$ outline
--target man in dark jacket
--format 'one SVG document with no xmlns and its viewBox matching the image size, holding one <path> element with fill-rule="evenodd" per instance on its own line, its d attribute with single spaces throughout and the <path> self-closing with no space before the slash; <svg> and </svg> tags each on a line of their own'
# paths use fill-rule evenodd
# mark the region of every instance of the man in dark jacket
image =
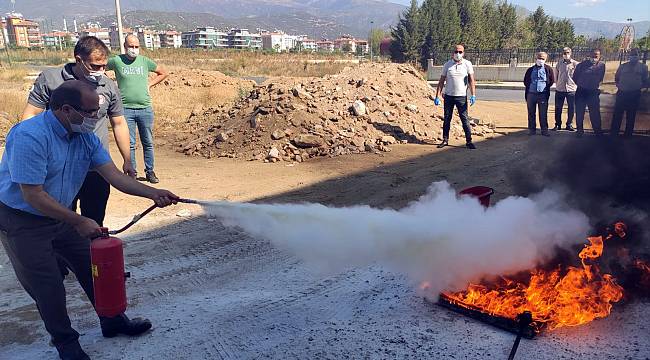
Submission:
<svg viewBox="0 0 650 360">
<path fill-rule="evenodd" d="M 600 104 L 599 96 L 600 92 L 599 87 L 604 78 L 605 72 L 605 63 L 601 61 L 601 51 L 595 48 L 592 53 L 591 57 L 578 64 L 574 73 L 574 80 L 577 85 L 576 98 L 576 114 L 577 136 L 582 138 L 584 131 L 583 126 L 586 107 L 589 109 L 589 116 L 594 133 L 597 135 L 602 135 L 601 123 Z"/>
<path fill-rule="evenodd" d="M 536 132 L 536 110 L 539 109 L 539 119 L 542 136 L 550 136 L 548 129 L 548 121 L 547 117 L 548 107 L 548 103 L 550 95 L 550 89 L 555 81 L 553 68 L 545 63 L 549 55 L 545 52 L 538 52 L 536 56 L 536 63 L 527 70 L 524 78 L 525 90 L 525 98 L 527 103 L 528 117 L 528 123 L 529 135 L 534 135 Z"/>
</svg>

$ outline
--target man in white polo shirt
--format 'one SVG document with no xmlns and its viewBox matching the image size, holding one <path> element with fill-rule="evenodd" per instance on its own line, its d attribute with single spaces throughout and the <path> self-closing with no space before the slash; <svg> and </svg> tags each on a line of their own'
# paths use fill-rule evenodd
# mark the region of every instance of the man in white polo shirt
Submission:
<svg viewBox="0 0 650 360">
<path fill-rule="evenodd" d="M 475 80 L 473 76 L 474 70 L 471 62 L 463 58 L 464 54 L 464 45 L 456 45 L 452 58 L 443 67 L 439 81 L 434 102 L 436 106 L 440 106 L 440 100 L 439 96 L 444 86 L 444 108 L 443 139 L 442 143 L 438 145 L 438 148 L 442 148 L 448 145 L 450 126 L 454 107 L 457 108 L 465 134 L 466 140 L 466 147 L 469 149 L 477 149 L 472 142 L 471 131 L 467 112 L 468 108 L 467 89 L 469 84 L 471 94 L 468 104 L 473 105 L 476 100 Z"/>
</svg>

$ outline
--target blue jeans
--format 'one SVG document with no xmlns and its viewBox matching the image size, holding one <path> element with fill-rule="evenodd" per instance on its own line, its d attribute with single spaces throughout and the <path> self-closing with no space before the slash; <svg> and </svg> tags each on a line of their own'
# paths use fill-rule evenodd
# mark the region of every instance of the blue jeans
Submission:
<svg viewBox="0 0 650 360">
<path fill-rule="evenodd" d="M 130 139 L 130 146 L 131 160 L 133 168 L 137 170 L 136 163 L 135 149 L 136 141 L 136 126 L 138 131 L 142 145 L 144 157 L 145 171 L 147 173 L 154 170 L 154 146 L 153 133 L 154 113 L 151 107 L 141 109 L 125 108 L 124 111 L 124 115 L 128 124 Z"/>
</svg>

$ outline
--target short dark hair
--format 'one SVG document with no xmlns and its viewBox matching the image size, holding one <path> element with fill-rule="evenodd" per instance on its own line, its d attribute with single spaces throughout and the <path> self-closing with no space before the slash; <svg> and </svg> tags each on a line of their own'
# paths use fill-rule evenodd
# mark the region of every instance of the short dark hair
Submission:
<svg viewBox="0 0 650 360">
<path fill-rule="evenodd" d="M 68 80 L 51 92 L 49 104 L 50 109 L 55 110 L 61 109 L 63 105 L 68 105 L 78 109 L 82 108 L 81 102 L 85 93 L 95 91 L 95 89 L 89 84 L 83 81 L 77 80 Z"/>
<path fill-rule="evenodd" d="M 602 52 L 600 48 L 595 48 L 592 50 L 592 53 L 597 52 L 603 53 Z"/>
<path fill-rule="evenodd" d="M 104 56 L 108 57 L 110 54 L 110 50 L 103 41 L 98 38 L 94 36 L 84 36 L 79 39 L 75 46 L 74 51 L 74 56 L 78 56 L 84 59 L 88 59 L 91 54 L 96 51 L 101 52 Z"/>
</svg>

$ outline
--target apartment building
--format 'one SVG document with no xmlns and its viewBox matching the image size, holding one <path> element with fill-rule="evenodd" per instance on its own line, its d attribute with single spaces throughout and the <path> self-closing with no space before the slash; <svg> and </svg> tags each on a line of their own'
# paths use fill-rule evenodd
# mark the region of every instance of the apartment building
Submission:
<svg viewBox="0 0 650 360">
<path fill-rule="evenodd" d="M 298 40 L 297 48 L 301 51 L 314 52 L 318 50 L 318 48 L 317 41 L 309 38 L 305 36 L 301 36 Z"/>
<path fill-rule="evenodd" d="M 322 52 L 334 52 L 335 48 L 334 46 L 334 42 L 327 40 L 322 40 L 317 42 L 317 51 Z"/>
<path fill-rule="evenodd" d="M 90 27 L 83 29 L 80 33 L 80 37 L 89 36 L 94 36 L 96 37 L 106 44 L 107 47 L 111 48 L 111 42 L 110 29 L 106 28 L 102 28 L 93 26 L 94 27 Z M 119 43 L 118 46 L 119 49 Z"/>
<path fill-rule="evenodd" d="M 262 42 L 262 48 L 266 50 L 273 50 L 277 52 L 285 52 L 293 50 L 297 47 L 298 38 L 292 35 L 288 35 L 283 32 L 268 32 L 261 34 Z"/>
<path fill-rule="evenodd" d="M 5 18 L 6 26 L 6 30 L 7 38 L 9 41 L 10 46 L 29 48 L 35 48 L 42 47 L 43 44 L 40 32 L 40 27 L 37 22 L 25 19 L 22 14 L 16 13 L 11 13 Z"/>
<path fill-rule="evenodd" d="M 160 41 L 160 46 L 163 48 L 180 48 L 182 45 L 182 37 L 180 32 L 169 30 L 171 31 L 164 31 L 159 33 Z"/>
<path fill-rule="evenodd" d="M 227 35 L 228 39 L 228 47 L 235 49 L 262 49 L 262 38 L 260 34 L 251 33 L 246 29 L 231 29 Z"/>
<path fill-rule="evenodd" d="M 137 36 L 139 40 L 141 47 L 150 50 L 160 49 L 161 45 L 161 41 L 160 37 L 158 33 L 152 30 L 141 28 L 137 28 Z"/>
<path fill-rule="evenodd" d="M 217 30 L 213 27 L 201 27 L 203 28 L 198 28 L 193 31 L 185 32 L 181 33 L 182 47 L 191 48 L 213 49 L 218 48 L 228 48 L 228 34 Z"/>
<path fill-rule="evenodd" d="M 369 48 L 367 40 L 360 40 L 348 35 L 344 35 L 334 40 L 334 48 L 342 52 L 353 53 L 360 53 L 364 54 L 369 52 Z"/>
<path fill-rule="evenodd" d="M 56 31 L 42 35 L 43 46 L 47 47 L 60 48 L 66 47 L 70 42 L 71 38 L 76 38 L 71 34 L 64 31 Z"/>
</svg>

